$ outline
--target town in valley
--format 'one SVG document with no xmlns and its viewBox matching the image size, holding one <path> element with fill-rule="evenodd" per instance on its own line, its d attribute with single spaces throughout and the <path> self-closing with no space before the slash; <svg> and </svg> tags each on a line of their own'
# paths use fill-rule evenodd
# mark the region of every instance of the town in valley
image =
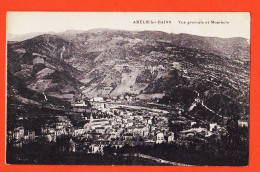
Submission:
<svg viewBox="0 0 260 172">
<path fill-rule="evenodd" d="M 8 41 L 7 98 L 7 114 L 6 149 L 7 163 L 14 164 L 71 164 L 94 165 L 233 165 L 247 166 L 248 162 L 249 95 L 249 44 L 243 38 L 210 38 L 184 34 L 177 35 L 154 31 L 137 32 L 105 29 L 96 29 L 88 31 L 69 31 L 58 34 L 45 34 L 21 41 Z M 230 42 L 228 47 L 224 41 Z"/>
</svg>

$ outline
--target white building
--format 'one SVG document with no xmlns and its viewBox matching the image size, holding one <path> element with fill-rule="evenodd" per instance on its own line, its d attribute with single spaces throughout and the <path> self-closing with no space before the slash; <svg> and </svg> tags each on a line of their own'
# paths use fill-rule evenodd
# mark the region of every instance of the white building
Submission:
<svg viewBox="0 0 260 172">
<path fill-rule="evenodd" d="M 238 121 L 238 126 L 243 127 L 248 127 L 248 121 L 241 119 L 239 120 Z"/>
<path fill-rule="evenodd" d="M 29 130 L 28 133 L 28 138 L 29 142 L 34 142 L 35 140 L 35 131 L 33 131 Z"/>
<path fill-rule="evenodd" d="M 86 131 L 86 129 L 82 128 L 76 128 L 78 129 L 74 129 L 73 136 L 78 136 L 83 135 Z"/>
<path fill-rule="evenodd" d="M 170 133 L 168 136 L 168 143 L 170 143 L 174 142 L 174 133 Z"/>
<path fill-rule="evenodd" d="M 78 102 L 74 104 L 74 107 L 86 107 L 87 105 L 86 106 L 85 101 L 81 101 L 83 102 Z"/>
<path fill-rule="evenodd" d="M 109 124 L 109 123 L 108 119 L 91 119 L 89 123 L 85 124 L 84 128 L 91 128 L 93 130 L 98 127 L 101 127 Z"/>
<path fill-rule="evenodd" d="M 96 102 L 100 102 L 104 101 L 103 97 L 95 97 L 90 100 Z"/>
<path fill-rule="evenodd" d="M 15 128 L 13 134 L 13 138 L 18 141 L 22 140 L 23 138 L 24 140 L 24 127 L 17 127 L 19 128 Z"/>
<path fill-rule="evenodd" d="M 90 147 L 91 151 L 90 149 L 91 153 L 92 153 L 96 154 L 103 153 L 103 147 L 105 146 L 97 144 L 92 144 Z"/>
<path fill-rule="evenodd" d="M 214 128 L 218 127 L 217 126 L 217 123 L 212 123 L 208 126 L 210 127 L 210 131 L 212 132 Z"/>
<path fill-rule="evenodd" d="M 157 139 L 156 138 L 156 143 L 159 144 L 163 143 L 165 140 L 164 139 L 164 135 L 161 131 L 160 133 L 158 133 L 156 137 Z"/>
<path fill-rule="evenodd" d="M 191 127 L 197 123 L 195 121 L 191 121 L 190 124 Z"/>
</svg>

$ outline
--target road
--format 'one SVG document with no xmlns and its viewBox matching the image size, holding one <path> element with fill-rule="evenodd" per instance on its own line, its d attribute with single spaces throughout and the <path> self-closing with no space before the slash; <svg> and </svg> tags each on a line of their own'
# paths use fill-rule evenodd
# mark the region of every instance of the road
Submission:
<svg viewBox="0 0 260 172">
<path fill-rule="evenodd" d="M 166 164 L 174 166 L 192 166 L 190 165 L 189 165 L 181 163 L 174 162 L 165 160 L 155 157 L 143 154 L 138 153 L 134 153 L 132 154 L 123 154 L 123 156 L 132 156 L 142 158 L 151 160 L 155 161 L 159 163 Z"/>
</svg>

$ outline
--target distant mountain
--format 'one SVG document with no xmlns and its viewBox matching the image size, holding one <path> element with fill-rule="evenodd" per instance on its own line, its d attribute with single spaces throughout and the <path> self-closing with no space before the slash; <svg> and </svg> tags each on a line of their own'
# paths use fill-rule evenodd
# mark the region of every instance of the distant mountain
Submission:
<svg viewBox="0 0 260 172">
<path fill-rule="evenodd" d="M 175 45 L 182 46 L 189 48 L 202 49 L 207 52 L 215 54 L 224 57 L 232 58 L 233 59 L 245 61 L 249 61 L 250 59 L 250 47 L 247 39 L 243 38 L 236 37 L 234 38 L 228 38 L 222 39 L 224 38 L 210 37 L 204 37 L 193 35 L 183 34 L 173 35 L 172 41 Z"/>
<path fill-rule="evenodd" d="M 19 78 L 26 88 L 50 96 L 65 100 L 71 100 L 82 95 L 89 98 L 97 96 L 108 97 L 114 97 L 128 93 L 134 96 L 155 98 L 159 95 L 160 103 L 172 105 L 178 104 L 187 109 L 191 106 L 195 99 L 198 99 L 215 112 L 224 112 L 217 104 L 217 101 L 224 100 L 232 98 L 232 103 L 238 104 L 240 109 L 239 111 L 240 115 L 248 115 L 247 110 L 249 106 L 249 78 L 250 46 L 246 39 L 242 38 L 228 38 L 228 39 L 209 37 L 204 37 L 186 34 L 170 34 L 158 31 L 132 31 L 101 29 L 96 29 L 87 31 L 68 31 L 56 34 L 43 34 L 30 39 L 18 42 L 8 42 L 8 71 L 11 77 L 15 77 Z M 12 81 L 8 79 L 8 85 L 12 85 Z M 219 97 L 214 95 L 221 95 L 221 100 Z"/>
<path fill-rule="evenodd" d="M 45 34 L 42 32 L 38 32 L 36 33 L 20 34 L 9 34 L 8 32 L 7 37 L 7 41 L 14 42 L 24 41 L 24 40 L 33 38 L 42 34 Z"/>
<path fill-rule="evenodd" d="M 18 42 L 23 41 L 29 39 L 31 39 L 37 36 L 45 34 L 49 34 L 56 35 L 54 34 L 61 35 L 71 35 L 85 32 L 86 31 L 76 30 L 66 30 L 66 31 L 58 33 L 52 32 L 36 32 L 24 34 L 13 34 L 7 33 L 7 41 L 12 42 Z"/>
</svg>

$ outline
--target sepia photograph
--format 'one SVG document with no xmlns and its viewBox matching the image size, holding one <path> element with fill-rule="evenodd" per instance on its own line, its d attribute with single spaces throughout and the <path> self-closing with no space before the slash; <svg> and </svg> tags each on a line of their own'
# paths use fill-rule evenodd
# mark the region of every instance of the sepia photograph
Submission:
<svg viewBox="0 0 260 172">
<path fill-rule="evenodd" d="M 249 101 L 250 67 L 250 13 L 244 12 L 8 12 L 6 22 L 7 53 L 6 66 L 6 164 L 55 165 L 103 165 L 152 166 L 248 166 L 249 154 Z"/>
</svg>

